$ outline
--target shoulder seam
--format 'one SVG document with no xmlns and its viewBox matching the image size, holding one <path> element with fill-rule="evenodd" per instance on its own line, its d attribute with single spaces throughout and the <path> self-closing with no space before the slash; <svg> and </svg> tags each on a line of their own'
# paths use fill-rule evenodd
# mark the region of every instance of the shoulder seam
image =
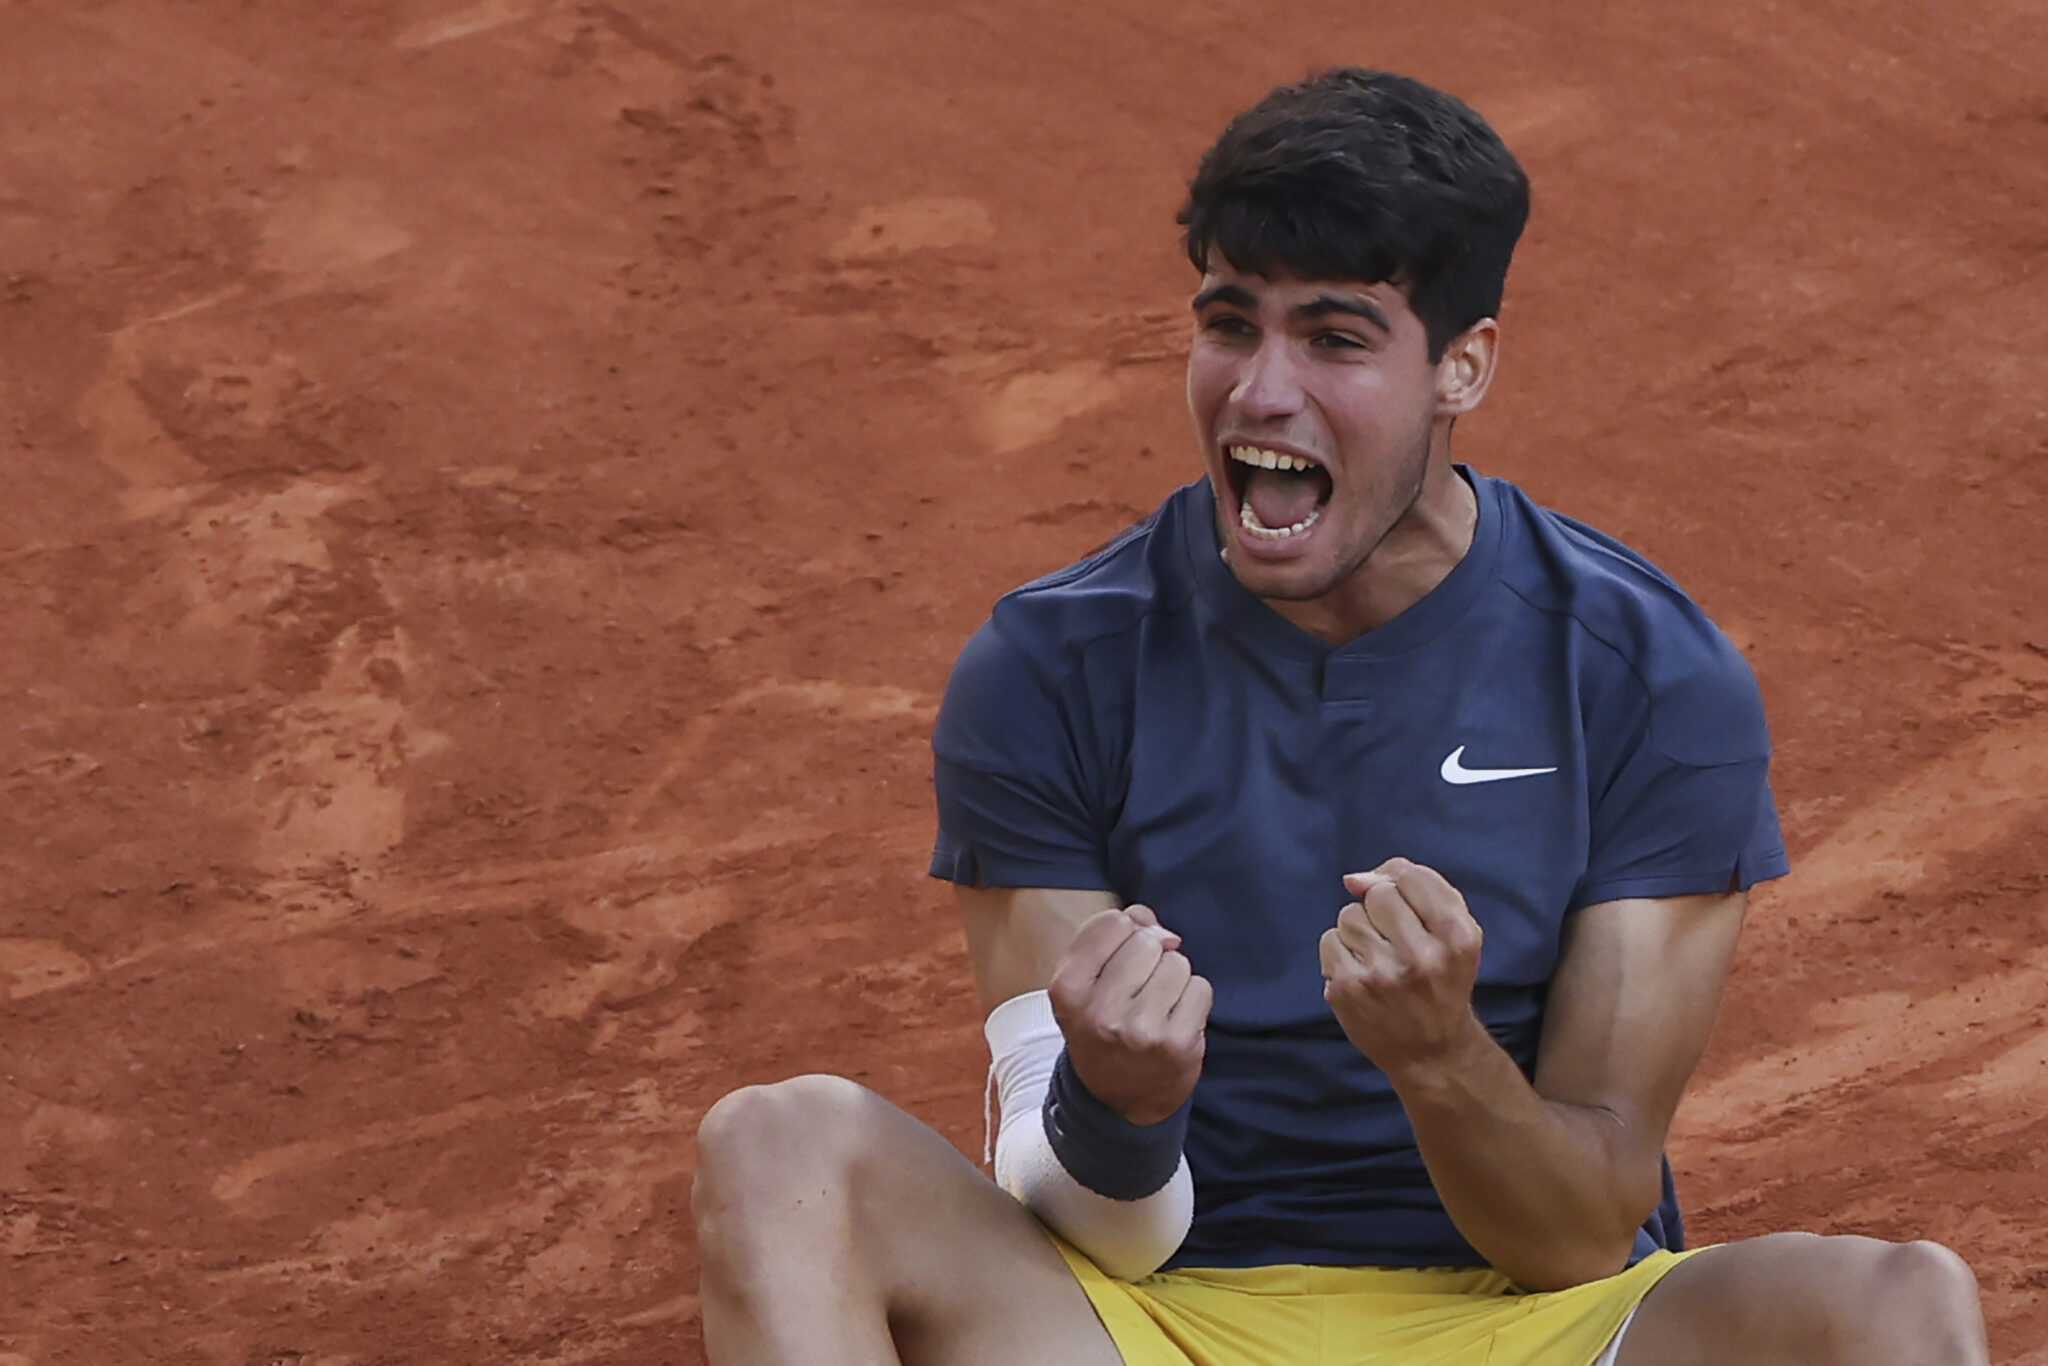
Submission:
<svg viewBox="0 0 2048 1366">
<path fill-rule="evenodd" d="M 1131 632 L 1155 617 L 1169 616 L 1184 609 L 1196 594 L 1192 583 L 1175 583 L 1165 586 L 1174 590 L 1160 595 L 1144 608 L 1133 613 L 1129 621 L 1104 627 L 1091 634 L 1071 636 L 1061 642 L 1060 656 L 1076 656 L 1095 645 Z M 1140 522 L 1128 528 L 1102 550 L 1011 591 L 998 600 L 998 609 L 1005 603 L 1027 601 L 1044 591 L 1055 590 L 1072 584 L 1111 558 L 1130 549 L 1148 522 Z"/>
<path fill-rule="evenodd" d="M 1647 705 L 1654 707 L 1654 694 L 1635 663 L 1621 647 L 1598 632 L 1578 613 L 1564 608 L 1548 606 L 1534 600 L 1512 581 L 1502 578 L 1501 585 L 1531 610 L 1547 616 L 1564 618 L 1591 640 L 1595 641 L 1621 662 L 1644 697 Z"/>
<path fill-rule="evenodd" d="M 1531 610 L 1548 616 L 1565 618 L 1576 629 L 1607 651 L 1623 665 L 1644 701 L 1648 723 L 1645 728 L 1644 742 L 1669 763 L 1685 769 L 1702 772 L 1757 762 L 1756 756 L 1707 764 L 1691 762 L 1672 754 L 1656 741 L 1658 730 L 1654 722 L 1659 700 L 1636 664 L 1622 648 L 1596 630 L 1578 612 L 1544 605 L 1533 600 L 1514 583 L 1503 578 L 1502 586 Z M 1718 635 L 1718 629 L 1702 614 L 1702 618 Z"/>
</svg>

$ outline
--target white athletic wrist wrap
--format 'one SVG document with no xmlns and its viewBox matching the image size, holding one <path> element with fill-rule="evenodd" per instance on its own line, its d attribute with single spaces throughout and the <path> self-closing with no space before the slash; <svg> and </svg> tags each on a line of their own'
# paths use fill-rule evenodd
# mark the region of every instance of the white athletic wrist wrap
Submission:
<svg viewBox="0 0 2048 1366">
<path fill-rule="evenodd" d="M 1180 1245 L 1192 1222 L 1194 1188 L 1184 1156 L 1164 1186 L 1140 1199 L 1112 1199 L 1085 1187 L 1060 1163 L 1047 1137 L 1043 1109 L 1054 1069 L 1064 1050 L 1064 1041 L 1044 990 L 1007 1000 L 989 1015 L 984 1031 L 991 1053 L 990 1090 L 1000 1103 L 1001 1121 L 991 1145 L 996 1183 L 1028 1207 L 1034 1215 L 1113 1277 L 1134 1281 L 1157 1269 Z"/>
</svg>

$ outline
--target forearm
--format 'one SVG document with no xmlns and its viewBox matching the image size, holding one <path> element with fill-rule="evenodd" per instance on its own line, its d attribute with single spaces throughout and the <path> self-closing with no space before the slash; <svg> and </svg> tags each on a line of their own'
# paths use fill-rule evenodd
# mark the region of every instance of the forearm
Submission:
<svg viewBox="0 0 2048 1366">
<path fill-rule="evenodd" d="M 1055 1078 L 1064 1044 L 1045 991 L 1017 997 L 993 1011 L 984 1029 L 992 1054 L 992 1079 L 1003 1117 L 991 1144 L 995 1181 L 1111 1276 L 1134 1281 L 1156 1269 L 1180 1246 L 1192 1220 L 1193 1190 L 1189 1169 L 1179 1150 L 1184 1123 L 1158 1126 L 1173 1129 L 1167 1151 L 1149 1154 L 1145 1163 L 1130 1163 L 1113 1142 L 1077 1156 L 1094 1160 L 1073 1162 L 1054 1140 L 1054 1107 L 1047 1096 L 1061 1092 Z"/>
<path fill-rule="evenodd" d="M 992 1055 L 991 1081 L 1003 1118 L 991 1145 L 997 1182 L 1111 1275 L 1135 1280 L 1157 1268 L 1175 1251 L 1189 1230 L 1193 1207 L 1192 1179 L 1181 1150 L 1191 1096 L 1200 1072 L 1211 987 L 1177 951 L 1180 940 L 1144 905 L 1121 906 L 1113 893 L 1028 889 L 962 889 L 960 896 L 981 990 L 998 1000 L 984 1029 Z M 1045 961 L 1060 938 L 1056 960 Z"/>
<path fill-rule="evenodd" d="M 1612 1111 L 1543 1098 L 1476 1019 L 1451 1053 L 1389 1074 L 1410 1118 L 1424 1161 L 1452 1222 L 1482 1256 L 1526 1290 L 1557 1289 L 1619 1272 L 1626 1263 L 1636 1230 L 1654 1207 L 1660 1192 L 1658 1155 Z"/>
</svg>

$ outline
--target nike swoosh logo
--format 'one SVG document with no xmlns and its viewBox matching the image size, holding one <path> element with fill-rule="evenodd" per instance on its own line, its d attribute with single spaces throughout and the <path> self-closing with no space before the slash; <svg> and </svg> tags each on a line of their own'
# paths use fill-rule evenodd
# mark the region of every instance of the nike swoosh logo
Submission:
<svg viewBox="0 0 2048 1366">
<path fill-rule="evenodd" d="M 1467 747 L 1461 745 L 1448 755 L 1441 766 L 1440 775 L 1445 782 L 1455 785 L 1471 785 L 1539 775 L 1557 772 L 1556 767 L 1484 769 L 1466 768 L 1461 761 Z"/>
</svg>

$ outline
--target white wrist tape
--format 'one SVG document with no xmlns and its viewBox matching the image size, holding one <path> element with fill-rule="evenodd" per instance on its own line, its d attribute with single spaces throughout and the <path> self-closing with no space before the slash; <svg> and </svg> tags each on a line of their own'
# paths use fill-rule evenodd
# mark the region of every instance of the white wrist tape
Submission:
<svg viewBox="0 0 2048 1366">
<path fill-rule="evenodd" d="M 1005 1001 L 990 1014 L 984 1028 L 992 1058 L 989 1087 L 1000 1103 L 1001 1121 L 992 1143 L 994 1176 L 999 1186 L 1023 1203 L 1033 1214 L 1112 1277 L 1134 1281 L 1156 1270 L 1181 1245 L 1192 1223 L 1193 1183 L 1184 1155 L 1166 1186 L 1140 1200 L 1109 1199 L 1083 1186 L 1061 1165 L 1046 1136 L 1043 1107 L 1051 1075 L 1065 1044 L 1046 992 L 1037 991 Z"/>
</svg>

